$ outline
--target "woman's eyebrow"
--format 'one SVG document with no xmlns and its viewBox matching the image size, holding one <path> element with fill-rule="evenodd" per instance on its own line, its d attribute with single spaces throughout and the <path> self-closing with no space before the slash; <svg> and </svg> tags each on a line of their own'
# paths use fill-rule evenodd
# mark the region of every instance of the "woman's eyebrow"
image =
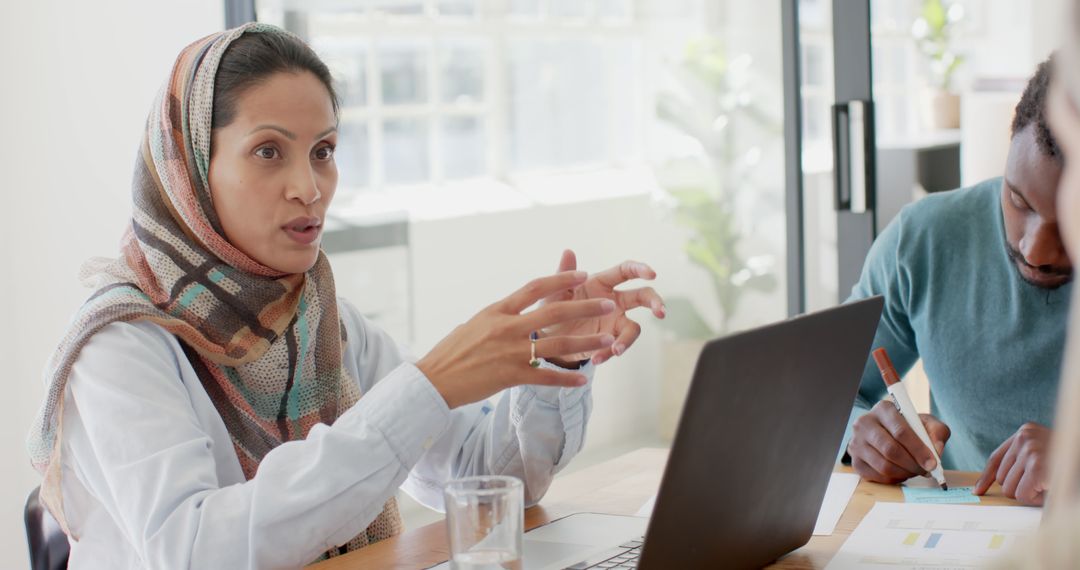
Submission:
<svg viewBox="0 0 1080 570">
<path fill-rule="evenodd" d="M 282 127 L 274 125 L 264 124 L 265 125 L 260 125 L 251 130 L 248 134 L 249 135 L 259 131 L 267 129 L 279 132 L 291 140 L 296 140 L 298 135 Z M 335 125 L 318 134 L 313 138 L 320 139 L 337 130 L 337 126 Z"/>
<path fill-rule="evenodd" d="M 261 130 L 270 129 L 279 132 L 291 140 L 295 140 L 297 138 L 295 134 L 288 130 L 279 126 L 264 124 L 265 125 L 260 125 L 251 130 L 248 134 L 249 135 Z"/>
</svg>

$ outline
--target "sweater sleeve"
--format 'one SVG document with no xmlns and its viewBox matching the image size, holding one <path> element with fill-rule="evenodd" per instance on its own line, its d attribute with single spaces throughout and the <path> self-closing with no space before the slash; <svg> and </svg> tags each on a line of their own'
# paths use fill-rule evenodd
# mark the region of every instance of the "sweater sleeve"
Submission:
<svg viewBox="0 0 1080 570">
<path fill-rule="evenodd" d="M 873 244 L 867 257 L 860 279 L 853 288 L 848 301 L 860 300 L 876 295 L 884 296 L 884 306 L 880 322 L 872 345 L 873 349 L 884 347 L 901 377 L 915 364 L 919 356 L 909 312 L 911 293 L 911 274 L 905 262 L 902 248 L 904 235 L 905 215 L 908 211 L 904 210 L 878 237 Z M 886 387 L 872 358 L 868 358 L 840 451 L 841 456 L 845 454 L 854 421 L 867 412 L 887 394 Z"/>
</svg>

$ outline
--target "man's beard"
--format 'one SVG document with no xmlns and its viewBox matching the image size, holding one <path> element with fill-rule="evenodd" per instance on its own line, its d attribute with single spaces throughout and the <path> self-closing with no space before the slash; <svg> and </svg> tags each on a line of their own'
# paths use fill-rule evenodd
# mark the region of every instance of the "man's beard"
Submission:
<svg viewBox="0 0 1080 570">
<path fill-rule="evenodd" d="M 1047 290 L 1054 290 L 1070 282 L 1073 273 L 1072 268 L 1064 268 L 1047 265 L 1038 266 L 1034 266 L 1028 263 L 1020 252 L 1007 241 L 1004 244 L 1008 256 L 1012 262 L 1015 270 L 1022 279 L 1032 285 Z M 1020 266 L 1025 266 L 1049 277 L 1066 277 L 1067 279 L 1062 280 L 1051 285 L 1047 285 L 1030 280 L 1020 268 Z"/>
</svg>

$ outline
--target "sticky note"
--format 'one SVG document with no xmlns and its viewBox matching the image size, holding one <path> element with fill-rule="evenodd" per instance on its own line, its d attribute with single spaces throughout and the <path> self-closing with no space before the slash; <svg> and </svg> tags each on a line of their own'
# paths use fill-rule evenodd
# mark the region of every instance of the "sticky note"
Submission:
<svg viewBox="0 0 1080 570">
<path fill-rule="evenodd" d="M 902 487 L 906 502 L 911 503 L 940 504 L 973 503 L 980 503 L 980 498 L 972 493 L 973 487 L 950 487 L 948 492 L 938 488 L 906 487 Z"/>
<path fill-rule="evenodd" d="M 991 539 L 989 545 L 989 549 L 993 550 L 1000 549 L 1004 543 L 1006 538 L 1004 535 L 996 534 Z"/>
</svg>

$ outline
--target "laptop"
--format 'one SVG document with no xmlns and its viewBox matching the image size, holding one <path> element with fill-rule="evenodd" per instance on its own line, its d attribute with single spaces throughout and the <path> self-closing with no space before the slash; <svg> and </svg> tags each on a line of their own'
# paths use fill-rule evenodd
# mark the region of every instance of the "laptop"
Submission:
<svg viewBox="0 0 1080 570">
<path fill-rule="evenodd" d="M 589 513 L 569 515 L 524 534 L 523 563 L 525 570 L 605 568 L 756 568 L 767 564 L 809 542 L 836 458 L 882 311 L 882 297 L 873 297 L 708 342 L 699 356 L 651 518 Z"/>
</svg>

